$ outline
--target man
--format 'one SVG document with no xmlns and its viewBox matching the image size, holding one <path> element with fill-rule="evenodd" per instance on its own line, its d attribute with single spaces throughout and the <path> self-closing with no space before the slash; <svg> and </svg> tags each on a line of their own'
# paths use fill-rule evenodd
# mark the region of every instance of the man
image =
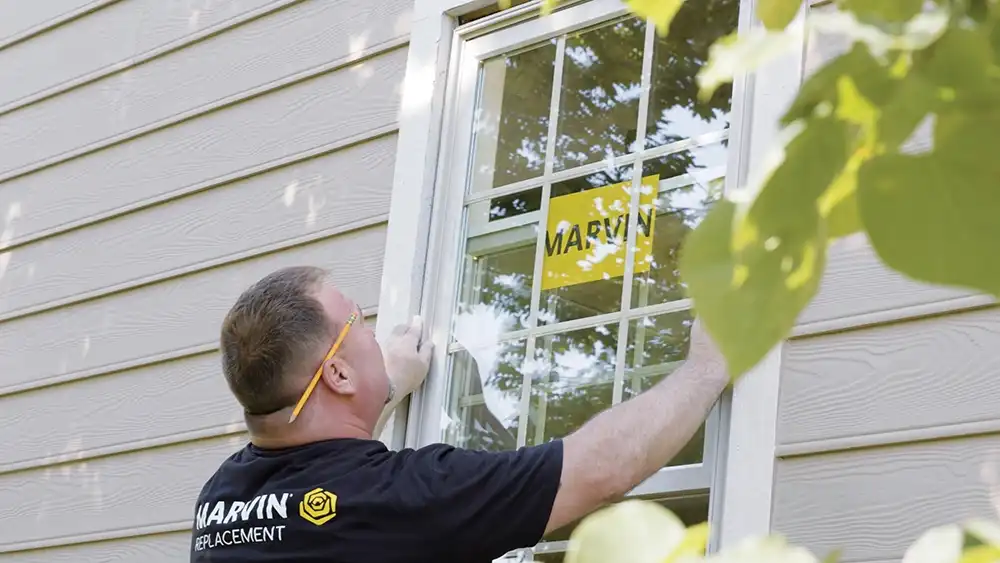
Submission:
<svg viewBox="0 0 1000 563">
<path fill-rule="evenodd" d="M 324 270 L 301 267 L 280 270 L 260 280 L 240 296 L 223 323 L 221 339 L 223 370 L 230 388 L 244 409 L 251 443 L 226 460 L 204 487 L 196 504 L 191 562 L 435 562 L 485 563 L 517 548 L 530 547 L 549 533 L 620 497 L 665 465 L 693 436 L 728 381 L 721 356 L 708 337 L 695 325 L 688 362 L 644 394 L 599 414 L 565 439 L 503 453 L 471 451 L 440 444 L 393 452 L 374 439 L 396 403 L 422 381 L 428 370 L 431 346 L 423 340 L 421 322 L 395 330 L 383 354 L 371 331 L 364 327 L 360 309 L 328 282 Z"/>
</svg>

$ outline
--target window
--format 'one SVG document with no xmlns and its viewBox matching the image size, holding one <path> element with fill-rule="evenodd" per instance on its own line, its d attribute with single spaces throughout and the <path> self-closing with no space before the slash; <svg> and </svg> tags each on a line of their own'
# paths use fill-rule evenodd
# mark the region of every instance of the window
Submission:
<svg viewBox="0 0 1000 563">
<path fill-rule="evenodd" d="M 443 370 L 421 410 L 420 442 L 444 441 L 464 447 L 499 450 L 540 443 L 569 434 L 597 413 L 637 394 L 673 372 L 685 359 L 691 321 L 690 304 L 678 274 L 678 252 L 684 236 L 699 223 L 709 205 L 721 196 L 727 172 L 731 90 L 723 87 L 710 100 L 699 100 L 695 74 L 706 62 L 710 44 L 738 28 L 739 0 L 709 0 L 685 3 L 668 38 L 658 37 L 650 24 L 626 14 L 619 0 L 594 0 L 574 4 L 547 17 L 491 28 L 478 27 L 474 38 L 460 31 L 453 63 L 437 214 L 441 262 L 435 262 L 433 322 L 450 335 Z M 631 494 L 660 501 L 691 524 L 710 519 L 726 406 L 719 404 L 701 430 L 675 459 Z M 551 534 L 528 555 L 539 561 L 560 561 L 572 526 Z"/>
</svg>

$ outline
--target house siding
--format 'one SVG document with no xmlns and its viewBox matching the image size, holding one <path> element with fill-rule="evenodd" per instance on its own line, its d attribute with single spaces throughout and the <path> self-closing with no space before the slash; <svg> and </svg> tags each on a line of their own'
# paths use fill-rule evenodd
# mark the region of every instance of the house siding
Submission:
<svg viewBox="0 0 1000 563">
<path fill-rule="evenodd" d="M 861 234 L 834 243 L 820 292 L 799 320 L 792 339 L 783 347 L 777 420 L 771 529 L 823 556 L 836 549 L 843 549 L 843 561 L 873 563 L 898 561 L 917 537 L 929 528 L 974 517 L 995 517 L 1000 472 L 1000 388 L 996 384 L 1000 371 L 1000 312 L 990 299 L 962 290 L 919 283 L 886 268 Z M 807 73 L 844 49 L 844 42 L 834 37 L 813 38 L 805 60 Z M 911 149 L 931 144 L 930 130 L 922 127 L 909 142 Z M 812 9 L 835 9 L 829 5 Z"/>
<path fill-rule="evenodd" d="M 207 476 L 245 440 L 241 413 L 220 376 L 217 342 L 219 323 L 240 290 L 282 265 L 313 264 L 331 268 L 337 282 L 375 322 L 395 157 L 400 93 L 406 60 L 412 0 L 252 0 L 169 2 L 155 0 L 0 2 L 0 76 L 5 86 L 0 97 L 0 444 L 0 555 L 7 561 L 185 561 L 194 499 Z"/>
</svg>

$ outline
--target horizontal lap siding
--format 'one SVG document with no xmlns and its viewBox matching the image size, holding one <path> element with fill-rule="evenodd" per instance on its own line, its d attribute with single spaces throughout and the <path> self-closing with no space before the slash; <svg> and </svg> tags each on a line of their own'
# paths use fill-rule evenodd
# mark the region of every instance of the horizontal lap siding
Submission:
<svg viewBox="0 0 1000 563">
<path fill-rule="evenodd" d="M 991 300 L 964 290 L 919 283 L 885 267 L 862 235 L 856 235 L 833 244 L 819 294 L 799 319 L 794 338 L 784 346 L 782 357 L 771 528 L 822 556 L 835 549 L 843 549 L 844 561 L 873 563 L 899 560 L 909 545 L 928 528 L 973 517 L 996 517 L 995 497 L 1000 485 L 1000 377 L 1000 309 L 989 308 Z M 806 68 L 809 73 L 843 50 L 846 44 L 837 37 L 814 37 L 807 49 Z M 909 148 L 931 144 L 931 129 L 923 127 L 908 142 Z M 831 4 L 813 10 L 833 10 Z"/>
<path fill-rule="evenodd" d="M 0 95 L 0 439 L 7 447 L 0 454 L 0 556 L 15 563 L 42 561 L 176 561 L 186 558 L 193 501 L 205 477 L 245 440 L 242 416 L 219 373 L 218 324 L 239 292 L 268 272 L 287 265 L 313 264 L 331 269 L 336 282 L 375 322 L 396 146 L 397 117 L 409 26 L 411 0 L 236 0 L 228 2 L 125 0 L 101 3 L 55 0 L 39 4 L 0 24 L 0 76 L 18 76 Z"/>
<path fill-rule="evenodd" d="M 4 563 L 72 563 L 89 562 L 112 563 L 182 563 L 188 560 L 191 540 L 191 533 L 183 531 L 100 541 L 82 544 L 26 551 L 5 555 Z"/>
<path fill-rule="evenodd" d="M 1000 435 L 990 435 L 865 449 L 779 460 L 775 471 L 772 528 L 796 544 L 805 546 L 822 556 L 834 549 L 843 548 L 844 561 L 898 560 L 921 533 L 934 526 L 960 522 L 971 517 L 996 518 L 996 510 L 993 495 L 1000 485 Z"/>
</svg>

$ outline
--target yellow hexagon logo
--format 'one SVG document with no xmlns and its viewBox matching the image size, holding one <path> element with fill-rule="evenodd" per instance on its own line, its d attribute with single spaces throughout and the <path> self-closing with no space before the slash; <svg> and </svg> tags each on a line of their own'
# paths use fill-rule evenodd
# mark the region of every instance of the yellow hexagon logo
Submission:
<svg viewBox="0 0 1000 563">
<path fill-rule="evenodd" d="M 336 516 L 336 506 L 337 498 L 336 494 L 327 491 L 321 488 L 315 488 L 304 495 L 303 499 L 299 502 L 299 512 L 301 517 L 312 524 L 319 526 L 324 524 Z"/>
</svg>

